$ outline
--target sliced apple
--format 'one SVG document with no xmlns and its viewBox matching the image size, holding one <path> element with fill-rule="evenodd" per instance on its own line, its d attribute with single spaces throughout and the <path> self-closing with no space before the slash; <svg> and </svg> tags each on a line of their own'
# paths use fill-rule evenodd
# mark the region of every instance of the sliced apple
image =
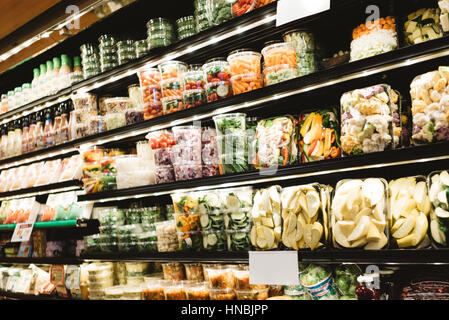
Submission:
<svg viewBox="0 0 449 320">
<path fill-rule="evenodd" d="M 286 222 L 287 229 L 284 230 L 284 232 L 290 233 L 294 231 L 296 228 L 296 224 L 297 216 L 292 213 L 290 213 L 287 219 L 287 224 Z"/>
<path fill-rule="evenodd" d="M 267 249 L 269 248 L 267 244 L 267 240 L 263 238 L 257 238 L 257 242 L 256 243 L 259 248 L 263 249 Z"/>
<path fill-rule="evenodd" d="M 279 242 L 281 240 L 281 236 L 282 230 L 280 226 L 279 227 L 275 227 L 273 230 L 276 241 L 277 242 Z"/>
<path fill-rule="evenodd" d="M 384 185 L 381 180 L 374 178 L 368 178 L 363 182 L 362 187 L 362 193 L 365 198 L 368 198 L 373 206 L 375 205 L 384 198 Z"/>
<path fill-rule="evenodd" d="M 445 186 L 449 186 L 449 175 L 448 171 L 442 171 L 440 174 L 440 178 L 439 178 L 441 183 Z"/>
<path fill-rule="evenodd" d="M 384 218 L 384 213 L 385 205 L 384 201 L 379 201 L 374 207 L 372 212 L 375 219 L 379 220 L 383 220 Z"/>
<path fill-rule="evenodd" d="M 290 239 L 289 235 L 285 232 L 282 235 L 282 243 L 287 247 L 291 248 L 292 246 L 293 245 L 289 243 Z"/>
<path fill-rule="evenodd" d="M 437 221 L 436 219 L 431 221 L 431 226 L 430 224 L 432 238 L 438 243 L 442 245 L 445 245 L 446 243 L 446 237 L 444 233 L 441 230 L 440 231 L 438 219 Z"/>
<path fill-rule="evenodd" d="M 299 216 L 298 214 L 296 228 L 297 228 L 296 232 L 297 236 L 297 240 L 302 239 L 304 235 L 304 231 L 306 226 L 306 223 L 304 219 L 301 214 Z"/>
<path fill-rule="evenodd" d="M 435 210 L 435 213 L 438 218 L 445 219 L 449 218 L 449 212 L 439 207 L 438 206 Z"/>
<path fill-rule="evenodd" d="M 423 203 L 421 208 L 418 207 L 421 211 L 422 212 L 426 215 L 428 215 L 431 209 L 431 204 L 429 196 L 426 195 Z"/>
<path fill-rule="evenodd" d="M 339 221 L 335 224 L 339 225 L 339 228 L 342 234 L 343 234 L 347 239 L 354 229 L 356 225 L 354 222 L 355 221 Z"/>
<path fill-rule="evenodd" d="M 351 243 L 351 248 L 357 248 L 363 246 L 367 243 L 368 243 L 368 240 L 364 237 L 362 238 L 361 238 L 355 241 L 349 243 Z"/>
<path fill-rule="evenodd" d="M 276 213 L 274 213 L 272 217 L 274 223 L 274 227 L 281 226 L 281 223 L 282 219 L 280 215 Z"/>
<path fill-rule="evenodd" d="M 262 218 L 262 224 L 265 226 L 272 228 L 274 228 L 274 224 L 272 219 L 270 218 Z"/>
<path fill-rule="evenodd" d="M 336 225 L 335 223 L 332 232 L 333 230 L 333 236 L 336 242 L 340 245 L 346 248 L 350 248 L 350 245 L 347 239 L 347 236 L 344 235 L 339 224 L 337 222 Z"/>
<path fill-rule="evenodd" d="M 280 195 L 278 191 L 278 187 L 276 186 L 272 186 L 268 189 L 269 193 L 269 197 L 271 200 L 273 212 L 279 213 L 281 209 L 281 202 Z"/>
<path fill-rule="evenodd" d="M 417 210 L 413 210 L 411 214 L 407 217 L 405 221 L 398 230 L 393 233 L 392 236 L 397 239 L 403 238 L 404 237 L 408 235 L 413 229 L 415 225 L 417 217 L 419 216 L 419 214 Z"/>
<path fill-rule="evenodd" d="M 367 240 L 370 241 L 380 241 L 381 237 L 381 235 L 379 231 L 376 226 L 372 223 L 370 223 L 366 237 Z"/>
<path fill-rule="evenodd" d="M 250 235 L 251 242 L 253 246 L 256 246 L 256 228 L 254 225 L 251 230 Z"/>
<path fill-rule="evenodd" d="M 309 217 L 311 218 L 315 216 L 318 212 L 318 210 L 320 207 L 320 200 L 318 192 L 314 191 L 308 191 L 306 195 L 307 206 L 308 210 L 307 212 Z"/>
<path fill-rule="evenodd" d="M 380 233 L 383 233 L 385 229 L 386 225 L 386 221 L 384 219 L 380 220 L 379 220 L 372 218 L 371 217 L 371 222 L 375 225 Z"/>
<path fill-rule="evenodd" d="M 338 188 L 336 194 L 341 195 L 347 194 L 355 192 L 358 192 L 362 186 L 363 182 L 362 180 L 358 179 L 354 180 L 348 180 L 342 183 Z"/>
<path fill-rule="evenodd" d="M 372 212 L 373 211 L 369 208 L 364 208 L 357 214 L 354 220 L 355 225 L 359 225 L 358 224 L 360 220 L 363 216 L 370 216 Z"/>
<path fill-rule="evenodd" d="M 424 202 L 427 195 L 427 187 L 425 182 L 423 181 L 421 181 L 417 183 L 414 191 L 412 194 L 417 204 L 419 210 L 422 211 L 422 210 L 420 207 Z"/>
<path fill-rule="evenodd" d="M 360 239 L 364 237 L 367 233 L 370 224 L 370 220 L 368 216 L 362 216 L 359 222 L 354 229 L 350 235 L 347 240 L 351 242 L 351 241 L 355 241 Z"/>
<path fill-rule="evenodd" d="M 309 246 L 309 249 L 312 245 L 312 233 L 313 225 L 309 225 L 311 224 L 307 225 L 306 226 L 304 230 L 304 240 L 308 248 Z"/>
<path fill-rule="evenodd" d="M 304 213 L 307 213 L 309 210 L 307 206 L 307 202 L 306 195 L 305 193 L 301 192 L 299 196 L 297 201 L 298 201 L 299 206 L 300 206 Z"/>
<path fill-rule="evenodd" d="M 410 198 L 403 198 L 406 199 L 406 200 L 403 207 L 400 210 L 400 216 L 406 217 L 407 218 L 416 207 L 416 203 L 414 199 Z"/>
<path fill-rule="evenodd" d="M 266 227 L 263 227 L 264 235 L 265 240 L 266 238 L 267 246 L 268 248 L 272 248 L 274 246 L 275 240 L 274 234 L 273 230 Z"/>
<path fill-rule="evenodd" d="M 381 233 L 381 239 L 378 241 L 372 241 L 365 245 L 364 249 L 367 250 L 379 250 L 386 246 L 388 242 L 388 240 L 385 234 L 383 233 Z"/>
<path fill-rule="evenodd" d="M 262 190 L 261 201 L 262 206 L 267 213 L 271 213 L 272 211 L 272 207 L 271 202 L 269 197 L 269 193 L 267 189 Z"/>
<path fill-rule="evenodd" d="M 406 218 L 401 218 L 397 220 L 393 225 L 391 229 L 391 233 L 393 233 L 397 231 L 403 224 L 406 220 Z"/>
<path fill-rule="evenodd" d="M 319 222 L 315 222 L 313 225 L 311 232 L 311 242 L 310 246 L 311 250 L 314 250 L 316 248 L 317 248 L 319 242 L 323 234 L 323 227 Z"/>
</svg>

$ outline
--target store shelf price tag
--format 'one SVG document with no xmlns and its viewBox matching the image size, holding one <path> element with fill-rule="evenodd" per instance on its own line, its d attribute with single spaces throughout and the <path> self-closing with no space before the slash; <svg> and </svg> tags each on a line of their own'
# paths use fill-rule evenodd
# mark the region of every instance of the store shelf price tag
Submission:
<svg viewBox="0 0 449 320">
<path fill-rule="evenodd" d="M 284 285 L 299 285 L 298 268 L 298 251 L 249 251 L 250 284 Z"/>
<path fill-rule="evenodd" d="M 12 236 L 11 241 L 12 242 L 26 242 L 30 240 L 30 237 L 33 230 L 34 224 L 34 222 L 30 223 L 29 222 L 25 223 L 17 223 Z"/>
<path fill-rule="evenodd" d="M 277 27 L 295 20 L 301 19 L 330 9 L 330 0 L 278 0 L 277 5 L 277 12 L 276 25 Z"/>
</svg>

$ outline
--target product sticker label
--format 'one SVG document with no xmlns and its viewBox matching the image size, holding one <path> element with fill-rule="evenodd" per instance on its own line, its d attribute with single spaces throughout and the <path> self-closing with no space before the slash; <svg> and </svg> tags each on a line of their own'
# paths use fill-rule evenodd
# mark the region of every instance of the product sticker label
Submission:
<svg viewBox="0 0 449 320">
<path fill-rule="evenodd" d="M 286 285 L 299 285 L 298 268 L 298 251 L 249 251 L 249 258 L 250 284 Z"/>
<path fill-rule="evenodd" d="M 33 230 L 34 224 L 35 223 L 18 223 L 15 228 L 14 231 L 13 235 L 11 239 L 11 242 L 26 242 L 30 240 L 31 234 Z"/>
<path fill-rule="evenodd" d="M 50 269 L 50 282 L 56 286 L 61 285 L 63 285 L 65 288 L 65 279 L 64 266 L 60 265 L 53 265 Z"/>
</svg>

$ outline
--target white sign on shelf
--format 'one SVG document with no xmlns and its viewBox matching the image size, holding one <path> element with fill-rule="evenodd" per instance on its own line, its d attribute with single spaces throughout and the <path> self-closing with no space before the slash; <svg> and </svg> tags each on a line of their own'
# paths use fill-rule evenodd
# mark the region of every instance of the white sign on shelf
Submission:
<svg viewBox="0 0 449 320">
<path fill-rule="evenodd" d="M 249 251 L 250 284 L 284 285 L 299 285 L 298 268 L 298 251 Z"/>
<path fill-rule="evenodd" d="M 277 10 L 276 27 L 277 27 L 290 22 L 296 20 L 326 11 L 330 9 L 330 0 L 277 0 Z"/>
<path fill-rule="evenodd" d="M 12 237 L 10 242 L 25 242 L 29 241 L 34 226 L 34 222 L 28 223 L 30 222 L 25 222 L 27 223 L 17 223 Z"/>
</svg>

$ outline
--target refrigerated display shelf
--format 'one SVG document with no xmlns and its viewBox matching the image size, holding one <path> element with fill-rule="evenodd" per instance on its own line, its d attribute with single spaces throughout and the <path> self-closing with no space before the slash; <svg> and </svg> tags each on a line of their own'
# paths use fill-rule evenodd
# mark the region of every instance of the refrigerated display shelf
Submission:
<svg viewBox="0 0 449 320">
<path fill-rule="evenodd" d="M 78 180 L 71 180 L 67 181 L 55 183 L 23 189 L 0 193 L 0 201 L 2 201 L 17 198 L 22 198 L 46 194 L 55 193 L 73 190 L 81 190 L 82 183 Z"/>
<path fill-rule="evenodd" d="M 188 190 L 205 190 L 218 188 L 269 183 L 276 184 L 287 180 L 302 179 L 301 183 L 321 182 L 322 177 L 328 181 L 341 179 L 342 173 L 358 172 L 363 170 L 365 176 L 383 176 L 387 173 L 386 169 L 390 169 L 389 175 L 402 174 L 395 168 L 406 165 L 415 165 L 422 168 L 424 163 L 432 163 L 443 168 L 449 166 L 449 141 L 440 143 L 387 151 L 361 155 L 307 163 L 278 168 L 274 174 L 267 175 L 268 171 L 256 171 L 190 180 L 125 189 L 81 195 L 79 197 L 79 201 L 98 201 L 102 202 L 132 198 L 155 196 Z M 317 180 L 307 182 L 304 180 Z M 405 166 L 400 169 L 405 170 Z"/>
<path fill-rule="evenodd" d="M 44 264 L 57 265 L 78 265 L 83 263 L 83 261 L 76 257 L 66 257 L 68 258 L 62 257 L 0 257 L 0 264 L 39 264 L 46 265 Z"/>
<path fill-rule="evenodd" d="M 30 294 L 16 293 L 0 290 L 0 297 L 3 297 L 7 299 L 5 300 L 75 300 L 71 298 L 62 298 L 55 295 L 34 295 Z"/>
<path fill-rule="evenodd" d="M 80 219 L 76 220 L 67 220 L 53 221 L 39 222 L 35 222 L 33 229 L 47 229 L 78 228 L 97 228 L 98 230 L 99 223 L 97 219 Z M 0 226 L 0 232 L 5 231 L 12 231 L 16 228 L 16 224 L 4 224 Z"/>
</svg>

